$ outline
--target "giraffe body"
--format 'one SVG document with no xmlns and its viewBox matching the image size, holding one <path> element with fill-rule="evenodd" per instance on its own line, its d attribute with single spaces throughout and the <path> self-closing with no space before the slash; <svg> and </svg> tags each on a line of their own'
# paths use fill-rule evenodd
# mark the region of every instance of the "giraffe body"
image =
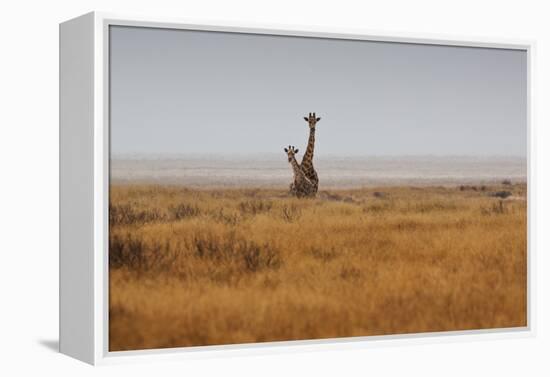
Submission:
<svg viewBox="0 0 550 377">
<path fill-rule="evenodd" d="M 310 197 L 315 196 L 317 191 L 317 187 L 315 183 L 310 180 L 306 175 L 302 168 L 296 160 L 295 155 L 299 151 L 292 146 L 284 149 L 288 156 L 288 160 L 292 167 L 294 175 L 294 180 L 291 184 L 289 190 L 290 194 L 299 197 Z"/>
<path fill-rule="evenodd" d="M 309 116 L 304 118 L 308 123 L 310 131 L 307 148 L 305 153 L 302 159 L 300 166 L 305 175 L 313 184 L 315 193 L 318 191 L 318 185 L 319 181 L 317 173 L 313 165 L 313 161 L 315 140 L 315 134 L 316 126 L 317 122 L 321 120 L 321 117 L 317 118 L 315 113 L 309 113 Z"/>
</svg>

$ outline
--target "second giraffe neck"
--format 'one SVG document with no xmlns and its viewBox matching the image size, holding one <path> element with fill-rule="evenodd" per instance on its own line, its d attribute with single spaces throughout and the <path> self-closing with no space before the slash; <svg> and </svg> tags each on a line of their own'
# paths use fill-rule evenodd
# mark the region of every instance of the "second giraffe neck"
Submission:
<svg viewBox="0 0 550 377">
<path fill-rule="evenodd" d="M 300 175 L 301 169 L 300 171 L 300 166 L 294 157 L 290 159 L 291 166 L 292 166 L 295 177 L 299 177 Z"/>
</svg>

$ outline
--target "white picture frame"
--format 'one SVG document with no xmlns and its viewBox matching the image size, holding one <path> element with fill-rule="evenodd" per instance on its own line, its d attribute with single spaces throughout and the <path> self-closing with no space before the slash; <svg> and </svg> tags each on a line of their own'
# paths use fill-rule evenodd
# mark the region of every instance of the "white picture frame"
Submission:
<svg viewBox="0 0 550 377">
<path fill-rule="evenodd" d="M 533 153 L 534 128 L 532 122 L 532 94 L 534 41 L 504 40 L 411 34 L 367 32 L 360 30 L 332 30 L 309 27 L 294 28 L 275 25 L 256 25 L 233 23 L 200 24 L 182 20 L 92 12 L 60 24 L 60 352 L 91 364 L 105 364 L 151 360 L 197 358 L 333 349 L 338 349 L 432 342 L 464 341 L 535 336 L 534 269 L 536 253 L 533 246 L 533 224 L 536 199 Z M 179 29 L 345 39 L 513 49 L 526 51 L 528 64 L 527 132 L 528 232 L 528 261 L 527 326 L 519 328 L 394 335 L 217 346 L 208 346 L 151 350 L 108 352 L 108 203 L 109 181 L 109 69 L 109 27 L 113 25 L 119 25 Z"/>
</svg>

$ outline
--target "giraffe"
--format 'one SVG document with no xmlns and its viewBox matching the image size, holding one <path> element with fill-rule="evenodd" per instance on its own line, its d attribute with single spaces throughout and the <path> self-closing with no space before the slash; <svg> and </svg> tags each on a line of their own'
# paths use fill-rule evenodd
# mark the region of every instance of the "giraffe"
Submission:
<svg viewBox="0 0 550 377">
<path fill-rule="evenodd" d="M 301 167 L 296 160 L 295 156 L 299 150 L 294 147 L 289 145 L 288 148 L 283 148 L 287 154 L 289 163 L 290 163 L 293 169 L 294 175 L 294 182 L 290 186 L 290 193 L 298 197 L 309 197 L 314 196 L 316 192 L 315 185 L 306 177 L 304 172 Z"/>
<path fill-rule="evenodd" d="M 322 119 L 316 116 L 315 112 L 312 113 L 310 112 L 308 117 L 303 117 L 308 123 L 310 132 L 309 135 L 308 144 L 300 166 L 306 177 L 313 183 L 314 187 L 314 193 L 316 193 L 318 189 L 318 183 L 319 181 L 317 173 L 314 168 L 313 164 L 313 160 L 315 139 L 315 132 L 316 124 Z"/>
</svg>

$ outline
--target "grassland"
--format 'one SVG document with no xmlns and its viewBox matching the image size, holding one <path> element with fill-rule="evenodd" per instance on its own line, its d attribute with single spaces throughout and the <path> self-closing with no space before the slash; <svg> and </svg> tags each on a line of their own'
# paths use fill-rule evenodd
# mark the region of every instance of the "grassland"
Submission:
<svg viewBox="0 0 550 377">
<path fill-rule="evenodd" d="M 526 326 L 526 263 L 527 221 L 525 184 L 503 185 L 470 187 L 402 187 L 321 192 L 316 199 L 292 199 L 279 190 L 201 190 L 164 186 L 112 186 L 110 196 L 110 351 L 121 350 L 373 335 Z M 494 196 L 509 190 L 510 197 L 503 199 Z"/>
</svg>

